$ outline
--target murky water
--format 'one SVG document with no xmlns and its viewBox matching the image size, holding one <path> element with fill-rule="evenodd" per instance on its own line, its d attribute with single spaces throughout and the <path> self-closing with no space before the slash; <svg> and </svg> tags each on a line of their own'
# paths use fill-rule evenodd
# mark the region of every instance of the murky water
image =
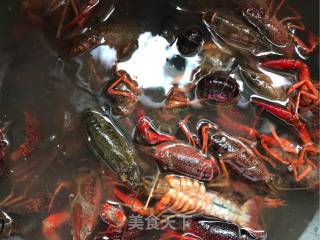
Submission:
<svg viewBox="0 0 320 240">
<path fill-rule="evenodd" d="M 116 49 L 103 45 L 80 57 L 71 59 L 65 56 L 65 50 L 49 31 L 34 27 L 27 28 L 19 14 L 19 1 L 1 1 L 0 6 L 2 19 L 0 27 L 1 48 L 0 53 L 0 127 L 6 123 L 10 146 L 5 161 L 4 173 L 1 177 L 0 207 L 11 214 L 18 223 L 16 227 L 18 235 L 25 239 L 44 239 L 42 232 L 42 221 L 51 213 L 68 211 L 70 188 L 62 188 L 48 212 L 48 206 L 55 188 L 61 183 L 72 181 L 77 170 L 82 167 L 100 170 L 101 164 L 88 147 L 81 125 L 81 113 L 86 109 L 100 106 L 109 111 L 110 105 L 101 93 L 113 78 L 112 69 L 117 60 Z M 167 1 L 147 1 L 139 0 L 133 4 L 132 1 L 118 1 L 115 10 L 107 21 L 124 27 L 125 31 L 133 31 L 132 25 L 136 27 L 138 47 L 130 59 L 118 63 L 118 70 L 124 70 L 145 89 L 136 108 L 144 111 L 162 131 L 181 137 L 176 123 L 190 112 L 193 116 L 189 123 L 193 132 L 198 119 L 205 118 L 219 122 L 218 110 L 227 114 L 231 112 L 228 106 L 216 106 L 212 104 L 203 104 L 195 101 L 191 107 L 178 111 L 165 111 L 161 110 L 165 103 L 165 98 L 173 85 L 186 87 L 194 70 L 203 60 L 203 55 L 199 54 L 192 57 L 180 57 L 175 41 L 170 43 L 170 36 L 176 25 L 181 30 L 196 27 L 206 31 L 201 21 L 200 12 L 205 8 L 212 8 L 212 1 L 204 1 L 196 8 L 191 8 L 196 12 L 180 11 Z M 268 239 L 294 240 L 299 237 L 318 209 L 319 195 L 313 190 L 281 192 L 280 196 L 288 204 L 284 207 L 264 210 L 262 215 L 263 225 L 268 233 Z M 250 125 L 256 116 L 256 110 L 248 102 L 253 93 L 241 78 L 237 66 L 241 59 L 216 49 L 216 71 L 225 71 L 237 80 L 242 94 L 236 106 L 241 112 L 230 117 L 242 121 Z M 15 158 L 13 153 L 25 140 L 25 121 L 26 116 L 36 119 L 39 124 L 39 141 L 34 145 L 31 153 L 26 157 Z M 304 3 L 292 0 L 290 4 L 301 13 L 306 28 L 318 35 L 319 2 L 315 0 Z M 288 136 L 296 142 L 292 129 L 281 122 L 270 114 L 262 113 L 262 120 L 258 122 L 259 129 L 268 133 L 267 123 L 272 123 L 282 136 Z M 113 117 L 131 142 L 137 111 L 127 118 Z M 295 77 L 287 74 L 281 74 L 265 71 L 278 85 L 286 88 Z M 154 177 L 157 169 L 156 164 L 148 157 L 140 153 L 145 174 Z M 319 79 L 319 61 L 317 52 L 306 61 L 310 68 L 314 79 Z M 116 200 L 111 190 L 113 183 L 109 180 L 103 182 L 105 189 L 105 199 Z M 66 224 L 59 229 L 60 239 L 71 239 L 70 225 Z M 145 231 L 136 239 L 157 239 L 160 231 Z M 272 172 L 287 173 L 280 167 Z M 15 29 L 26 30 L 19 34 L 14 34 Z M 287 99 L 280 99 L 278 103 L 285 103 Z M 103 229 L 103 223 L 99 223 L 98 229 Z M 181 7 L 191 7 L 184 2 Z M 287 174 L 288 179 L 292 182 L 292 176 Z M 23 195 L 22 201 L 15 198 Z M 264 192 L 255 188 L 256 193 Z M 7 198 L 13 190 L 12 198 Z M 206 41 L 210 41 L 209 37 L 205 35 Z M 111 174 L 105 169 L 106 175 Z"/>
</svg>

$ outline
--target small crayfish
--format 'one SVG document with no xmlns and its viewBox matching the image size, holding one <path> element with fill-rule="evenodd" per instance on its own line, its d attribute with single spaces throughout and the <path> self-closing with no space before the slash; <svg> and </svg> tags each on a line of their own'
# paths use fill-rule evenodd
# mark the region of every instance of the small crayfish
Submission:
<svg viewBox="0 0 320 240">
<path fill-rule="evenodd" d="M 33 152 L 37 149 L 41 139 L 40 129 L 40 125 L 36 116 L 33 112 L 25 111 L 23 115 L 24 117 L 24 127 L 23 132 L 17 131 L 17 135 L 9 128 L 10 122 L 5 122 L 2 127 L 0 125 L 0 176 L 4 170 L 4 166 L 8 166 L 12 171 L 14 181 L 17 182 L 23 179 L 24 180 L 29 176 L 33 175 L 31 173 L 34 168 L 38 163 L 37 161 L 33 161 L 32 156 Z M 22 132 L 23 136 L 22 141 L 16 141 L 16 136 Z M 8 135 L 13 133 L 12 139 L 9 143 Z M 28 159 L 26 158 L 30 158 L 30 161 L 22 161 Z"/>
<path fill-rule="evenodd" d="M 240 67 L 240 65 L 238 69 L 240 75 L 242 79 L 255 94 L 259 94 L 259 96 L 276 101 L 280 101 L 283 102 L 287 100 L 288 98 L 287 92 L 285 86 L 277 86 L 276 82 L 276 79 L 273 80 L 272 78 L 265 74 L 259 71 L 248 68 Z"/>
<path fill-rule="evenodd" d="M 47 239 L 61 239 L 56 231 L 59 226 L 68 222 L 72 222 L 72 231 L 73 239 L 83 240 L 88 238 L 93 231 L 98 221 L 97 215 L 99 214 L 100 207 L 102 203 L 102 183 L 99 177 L 96 172 L 86 169 L 80 169 L 77 174 L 75 182 L 75 186 L 73 188 L 75 192 L 71 201 L 70 208 L 65 211 L 49 215 L 43 222 L 42 230 L 44 235 Z M 62 188 L 62 185 L 58 187 Z"/>
<path fill-rule="evenodd" d="M 137 138 L 143 139 L 145 143 L 152 146 L 141 146 L 137 147 L 141 150 L 144 149 L 146 154 L 153 157 L 165 169 L 181 173 L 194 178 L 205 181 L 209 181 L 219 175 L 219 168 L 214 157 L 206 154 L 195 147 L 181 140 L 176 139 L 175 137 L 158 131 L 148 118 L 144 117 L 139 119 L 136 129 Z"/>
<path fill-rule="evenodd" d="M 144 90 L 139 86 L 137 81 L 132 79 L 126 71 L 122 70 L 116 70 L 114 74 L 118 77 L 109 83 L 106 87 L 103 94 L 109 102 L 111 106 L 111 110 L 113 114 L 120 116 L 125 117 L 129 116 L 135 110 L 138 103 L 139 98 Z M 177 117 L 169 110 L 175 110 L 179 109 L 184 108 L 191 104 L 190 100 L 185 94 L 183 90 L 177 87 L 173 86 L 168 93 L 164 102 L 164 106 L 160 109 L 160 113 L 165 112 L 174 118 Z"/>
<path fill-rule="evenodd" d="M 214 14 L 208 13 L 205 14 L 203 20 L 214 40 L 217 45 L 225 45 L 238 50 L 241 52 L 249 52 L 255 56 L 268 55 L 271 53 L 276 53 L 274 49 L 270 43 L 266 42 L 262 36 L 255 31 L 252 27 L 245 25 L 242 20 L 232 16 L 223 13 L 217 12 L 212 13 Z"/>
<path fill-rule="evenodd" d="M 252 143 L 244 138 L 237 138 L 221 130 L 218 125 L 206 119 L 197 121 L 197 130 L 201 135 L 201 140 L 191 133 L 187 125 L 185 120 L 180 121 L 180 124 L 185 132 L 190 132 L 186 135 L 192 136 L 193 145 L 198 145 L 202 141 L 203 151 L 212 153 L 219 161 L 219 163 L 225 175 L 228 177 L 229 175 L 227 171 L 226 166 L 230 167 L 232 170 L 248 180 L 254 182 L 261 182 L 268 183 L 274 179 L 274 175 L 269 172 L 262 159 L 266 159 L 256 150 L 258 149 L 249 147 Z"/>
<path fill-rule="evenodd" d="M 294 173 L 295 180 L 298 182 L 305 178 L 309 173 L 317 169 L 317 167 L 312 161 L 307 158 L 307 153 L 314 155 L 320 153 L 320 148 L 312 141 L 311 136 L 304 122 L 298 119 L 291 111 L 284 107 L 275 105 L 258 99 L 252 99 L 252 103 L 266 110 L 282 120 L 293 126 L 297 131 L 303 145 L 300 148 L 300 150 L 289 141 L 285 139 L 279 137 L 273 129 L 272 131 L 273 137 L 268 137 L 264 136 L 265 139 L 270 139 L 267 144 L 262 141 L 264 148 L 273 158 L 282 163 L 286 165 L 290 165 Z M 294 160 L 289 158 L 287 159 L 280 156 L 277 152 L 270 149 L 276 147 L 287 153 L 295 154 Z M 301 167 L 305 170 L 301 171 L 297 168 Z"/>
<path fill-rule="evenodd" d="M 320 100 L 320 95 L 318 90 L 315 85 L 312 81 L 311 74 L 309 68 L 306 64 L 299 60 L 291 59 L 279 59 L 277 60 L 270 60 L 260 63 L 261 66 L 269 69 L 280 70 L 292 70 L 298 72 L 297 76 L 298 81 L 291 86 L 287 91 L 287 95 L 291 97 L 291 101 L 290 102 L 293 106 L 294 112 L 297 117 L 299 108 L 299 107 L 304 108 L 308 107 L 312 107 L 319 108 Z"/>
<path fill-rule="evenodd" d="M 54 196 L 50 203 L 49 210 L 51 210 L 56 194 L 64 187 L 71 188 L 71 198 L 70 205 L 66 210 L 59 212 L 50 214 L 43 222 L 42 227 L 42 232 L 46 239 L 51 240 L 58 240 L 63 239 L 58 235 L 58 230 L 61 226 L 70 222 L 72 227 L 72 235 L 74 240 L 86 240 L 91 236 L 97 225 L 99 220 L 98 215 L 105 222 L 109 224 L 109 227 L 118 228 L 122 228 L 126 223 L 127 219 L 122 210 L 116 205 L 108 201 L 104 203 L 105 193 L 106 186 L 102 185 L 104 184 L 97 171 L 85 168 L 79 168 L 76 174 L 75 179 L 72 183 L 68 182 L 63 182 L 58 185 L 54 193 Z"/>
<path fill-rule="evenodd" d="M 245 0 L 240 2 L 243 16 L 255 27 L 259 30 L 259 31 L 270 43 L 283 51 L 287 56 L 292 57 L 294 50 L 303 50 L 297 54 L 301 55 L 313 53 L 317 45 L 313 34 L 310 31 L 309 38 L 310 46 L 307 46 L 299 37 L 294 34 L 294 30 L 300 30 L 304 31 L 305 27 L 301 21 L 298 21 L 302 18 L 293 8 L 288 7 L 295 15 L 284 18 L 280 20 L 276 17 L 279 11 L 284 4 L 285 0 L 281 0 L 276 7 L 273 6 L 275 1 L 273 0 L 269 1 L 267 0 L 259 1 Z M 289 22 L 294 20 L 298 22 L 296 24 Z"/>
<path fill-rule="evenodd" d="M 264 163 L 260 158 L 260 154 L 256 151 L 252 150 L 251 148 L 238 138 L 232 136 L 220 130 L 219 131 L 217 126 L 211 122 L 205 121 L 200 121 L 197 127 L 203 131 L 210 131 L 211 128 L 216 132 L 210 133 L 207 145 L 211 152 L 215 154 L 219 160 L 219 161 L 222 166 L 225 164 L 235 171 L 243 177 L 253 182 L 261 181 L 267 183 L 274 179 L 274 175 L 269 172 Z"/>
<path fill-rule="evenodd" d="M 116 115 L 127 116 L 131 114 L 134 110 L 136 106 L 138 101 L 138 97 L 141 95 L 142 91 L 139 87 L 137 82 L 130 78 L 129 74 L 122 70 L 118 70 L 120 71 L 116 71 L 117 79 L 108 84 L 105 95 L 109 101 L 111 105 L 112 113 Z"/>
<path fill-rule="evenodd" d="M 244 204 L 240 205 L 234 201 L 227 198 L 216 192 L 211 191 L 207 191 L 205 185 L 200 181 L 190 178 L 182 176 L 169 174 L 159 179 L 154 189 L 153 196 L 157 199 L 161 199 L 152 207 L 144 208 L 142 203 L 116 189 L 114 191 L 115 195 L 122 201 L 131 206 L 133 211 L 135 211 L 142 215 L 151 215 L 160 216 L 164 213 L 169 211 L 175 214 L 200 214 L 204 216 L 218 218 L 225 221 L 229 221 L 242 227 L 245 228 L 258 238 L 265 235 L 264 231 L 260 227 L 258 214 L 263 207 L 278 207 L 283 205 L 282 200 L 265 198 L 257 196 L 247 200 Z"/>
<path fill-rule="evenodd" d="M 313 170 L 318 169 L 313 162 L 307 158 L 306 154 L 308 153 L 312 155 L 319 154 L 320 150 L 319 146 L 314 142 L 306 124 L 300 117 L 300 112 L 302 112 L 306 109 L 318 108 L 320 100 L 319 91 L 313 84 L 308 66 L 299 60 L 283 59 L 279 60 L 272 60 L 261 63 L 261 66 L 275 69 L 288 70 L 298 70 L 298 82 L 294 84 L 288 89 L 287 93 L 290 97 L 289 102 L 287 107 L 285 107 L 274 104 L 255 98 L 251 100 L 252 103 L 268 111 L 288 124 L 294 127 L 301 141 L 302 146 L 299 152 L 297 160 L 284 160 L 277 154 L 266 146 L 267 151 L 278 161 L 291 166 L 293 169 L 296 181 L 300 181 L 305 177 Z M 280 139 L 273 130 L 274 141 L 269 143 L 280 146 L 285 152 L 297 154 L 297 149 L 285 139 Z M 306 163 L 307 167 L 301 172 L 297 168 L 301 167 Z M 294 95 L 295 91 L 297 96 Z"/>
<path fill-rule="evenodd" d="M 125 231 L 125 229 L 127 225 L 127 217 L 124 212 L 123 208 L 119 203 L 112 201 L 106 201 L 101 207 L 100 213 L 100 217 L 102 220 L 106 225 L 103 229 L 96 234 L 94 234 L 94 238 L 95 240 L 102 239 L 120 239 L 123 235 Z"/>
</svg>

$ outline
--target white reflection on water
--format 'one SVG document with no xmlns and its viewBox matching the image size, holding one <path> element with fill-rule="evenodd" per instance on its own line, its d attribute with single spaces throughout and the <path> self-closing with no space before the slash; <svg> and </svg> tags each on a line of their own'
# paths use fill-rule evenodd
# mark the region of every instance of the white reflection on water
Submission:
<svg viewBox="0 0 320 240">
<path fill-rule="evenodd" d="M 117 57 L 117 53 L 115 49 L 113 48 L 111 48 L 107 45 L 102 45 L 96 48 L 91 51 L 91 54 L 95 60 L 98 60 L 108 68 L 110 68 L 116 63 Z"/>
<path fill-rule="evenodd" d="M 266 70 L 263 68 L 259 67 L 259 70 L 270 78 L 272 82 L 272 86 L 275 88 L 282 87 L 289 87 L 293 84 L 292 83 L 288 78 L 288 76 L 283 76 L 270 71 Z"/>
<path fill-rule="evenodd" d="M 199 64 L 200 60 L 200 56 L 189 57 L 185 58 L 185 68 L 179 70 L 174 67 L 168 66 L 168 60 L 179 54 L 175 44 L 171 46 L 166 39 L 158 35 L 154 36 L 149 32 L 145 32 L 139 36 L 138 43 L 139 43 L 139 47 L 128 61 L 118 63 L 118 69 L 124 70 L 129 73 L 131 77 L 137 81 L 141 87 L 145 88 L 164 87 L 166 94 L 172 86 L 173 82 L 183 86 L 190 81 L 191 73 Z"/>
</svg>

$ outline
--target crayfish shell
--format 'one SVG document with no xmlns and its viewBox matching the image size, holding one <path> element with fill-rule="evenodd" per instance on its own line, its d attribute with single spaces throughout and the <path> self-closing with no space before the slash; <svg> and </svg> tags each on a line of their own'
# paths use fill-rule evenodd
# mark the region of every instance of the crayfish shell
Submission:
<svg viewBox="0 0 320 240">
<path fill-rule="evenodd" d="M 269 76 L 261 72 L 259 72 L 249 69 L 244 69 L 240 67 L 239 69 L 240 75 L 242 78 L 253 92 L 271 100 L 274 101 L 274 100 L 279 101 L 283 101 L 287 100 L 288 95 L 287 97 L 286 88 L 283 86 L 275 86 L 278 84 L 275 84 Z"/>
<path fill-rule="evenodd" d="M 235 80 L 229 76 L 225 77 L 218 73 L 214 74 L 204 75 L 197 83 L 196 92 L 197 97 L 201 100 L 205 100 L 205 102 L 210 103 L 217 103 L 217 102 L 226 104 L 230 103 L 238 96 L 239 92 L 239 86 Z"/>
</svg>

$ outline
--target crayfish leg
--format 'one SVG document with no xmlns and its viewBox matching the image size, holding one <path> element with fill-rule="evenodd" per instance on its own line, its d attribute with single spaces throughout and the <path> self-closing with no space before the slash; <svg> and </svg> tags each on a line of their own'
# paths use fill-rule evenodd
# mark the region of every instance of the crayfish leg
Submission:
<svg viewBox="0 0 320 240">
<path fill-rule="evenodd" d="M 25 137 L 25 142 L 18 147 L 15 151 L 11 153 L 10 158 L 13 162 L 23 157 L 30 155 L 33 150 L 34 146 L 38 144 L 40 141 L 40 137 L 39 124 L 36 118 L 33 113 L 26 112 L 24 113 L 25 125 L 25 133 L 26 139 Z"/>
<path fill-rule="evenodd" d="M 230 177 L 226 166 L 222 159 L 221 161 L 220 159 L 219 163 L 221 168 L 222 174 L 219 174 L 218 178 L 213 180 L 214 181 L 209 182 L 207 185 L 208 188 L 221 188 L 230 187 L 231 183 L 230 181 Z"/>
<path fill-rule="evenodd" d="M 309 32 L 309 46 L 304 43 L 300 38 L 294 35 L 293 38 L 293 39 L 296 44 L 297 48 L 302 50 L 304 53 L 309 54 L 313 53 L 315 50 L 317 46 L 317 43 L 314 36 L 312 32 Z M 293 26 L 296 28 L 298 27 L 295 25 L 290 25 Z"/>
<path fill-rule="evenodd" d="M 127 73 L 126 73 L 122 71 L 121 72 L 117 72 L 117 74 L 119 77 L 115 82 L 111 84 L 109 88 L 107 89 L 107 93 L 111 95 L 116 95 L 126 97 L 134 101 L 136 100 L 136 96 L 130 91 L 118 90 L 116 88 L 119 84 L 123 82 L 124 83 L 128 86 L 128 88 L 132 90 L 132 91 L 136 91 L 137 89 L 137 87 L 132 80 L 129 79 Z"/>
<path fill-rule="evenodd" d="M 153 215 L 154 210 L 152 209 L 154 208 L 144 208 L 144 206 L 142 202 L 135 197 L 124 193 L 117 189 L 114 189 L 113 192 L 117 198 L 123 202 L 125 206 L 127 206 L 131 208 L 133 212 L 134 211 L 143 216 L 146 216 Z"/>
<path fill-rule="evenodd" d="M 189 127 L 187 122 L 189 118 L 192 115 L 188 114 L 184 119 L 179 121 L 178 126 L 181 131 L 184 135 L 188 141 L 192 146 L 197 146 L 198 143 L 198 139 L 196 135 L 192 132 L 191 131 Z"/>
<path fill-rule="evenodd" d="M 62 192 L 60 191 L 64 188 L 68 188 L 72 185 L 68 182 L 62 182 L 60 183 L 59 183 L 55 189 L 52 197 L 49 204 L 48 211 L 49 212 L 51 211 L 53 204 L 54 201 L 59 192 Z"/>
</svg>

